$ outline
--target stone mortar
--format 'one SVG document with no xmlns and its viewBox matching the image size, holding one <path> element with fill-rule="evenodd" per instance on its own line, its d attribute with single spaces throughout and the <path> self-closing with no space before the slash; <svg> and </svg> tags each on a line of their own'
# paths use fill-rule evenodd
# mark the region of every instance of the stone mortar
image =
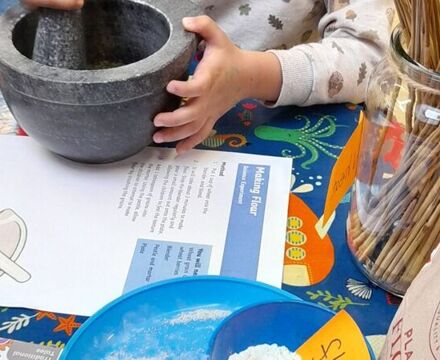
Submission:
<svg viewBox="0 0 440 360">
<path fill-rule="evenodd" d="M 178 107 L 180 99 L 168 94 L 165 89 L 169 80 L 185 78 L 188 65 L 197 45 L 196 35 L 184 31 L 181 21 L 184 16 L 194 16 L 200 13 L 199 7 L 189 0 L 88 0 L 82 12 L 85 44 L 86 70 L 71 70 L 48 66 L 31 60 L 38 23 L 38 11 L 31 11 L 19 6 L 13 7 L 0 17 L 0 88 L 11 111 L 22 128 L 32 137 L 53 152 L 76 161 L 91 163 L 101 163 L 117 161 L 131 156 L 150 144 L 155 130 L 152 120 L 157 113 L 172 110 Z"/>
</svg>

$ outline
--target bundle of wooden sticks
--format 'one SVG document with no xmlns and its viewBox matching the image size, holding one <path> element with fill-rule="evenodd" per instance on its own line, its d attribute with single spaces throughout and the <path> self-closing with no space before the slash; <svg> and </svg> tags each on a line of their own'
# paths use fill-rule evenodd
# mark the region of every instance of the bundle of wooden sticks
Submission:
<svg viewBox="0 0 440 360">
<path fill-rule="evenodd" d="M 371 190 L 368 198 L 362 200 L 362 212 L 352 210 L 349 221 L 349 235 L 351 246 L 356 256 L 372 278 L 378 283 L 398 294 L 404 294 L 412 281 L 440 242 L 440 72 L 440 0 L 395 0 L 396 9 L 400 19 L 403 47 L 417 71 L 419 78 L 415 79 L 406 73 L 394 87 L 393 98 L 388 104 L 386 115 L 388 121 L 394 119 L 405 127 L 404 146 L 398 168 L 391 178 L 384 183 L 375 195 Z M 383 148 L 389 122 L 378 133 L 378 148 L 373 150 L 372 155 L 378 157 L 371 161 L 369 186 L 373 186 L 373 178 L 377 178 L 376 167 L 385 152 Z M 397 98 L 407 104 L 405 111 L 399 113 L 394 111 Z"/>
</svg>

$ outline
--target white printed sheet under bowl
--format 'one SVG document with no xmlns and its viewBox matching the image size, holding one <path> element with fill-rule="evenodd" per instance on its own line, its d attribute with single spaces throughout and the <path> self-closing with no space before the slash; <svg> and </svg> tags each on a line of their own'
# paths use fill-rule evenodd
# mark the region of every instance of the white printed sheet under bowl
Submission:
<svg viewBox="0 0 440 360">
<path fill-rule="evenodd" d="M 105 360 L 142 359 L 199 360 L 208 359 L 209 343 L 212 335 L 221 321 L 233 312 L 250 305 L 268 301 L 289 300 L 299 300 L 295 296 L 279 289 L 256 282 L 217 276 L 201 276 L 176 279 L 161 282 L 136 290 L 117 299 L 92 316 L 74 335 L 67 345 L 59 360 Z"/>
</svg>

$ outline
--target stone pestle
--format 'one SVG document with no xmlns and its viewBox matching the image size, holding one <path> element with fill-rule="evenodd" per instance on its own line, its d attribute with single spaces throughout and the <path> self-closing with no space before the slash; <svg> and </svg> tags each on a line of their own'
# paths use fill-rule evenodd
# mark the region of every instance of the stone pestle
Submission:
<svg viewBox="0 0 440 360">
<path fill-rule="evenodd" d="M 35 41 L 33 51 L 33 60 L 48 66 L 76 70 L 82 70 L 86 69 L 86 63 L 85 46 L 82 15 L 82 10 L 67 11 L 42 8 L 38 10 L 39 12 L 39 20 L 36 32 Z"/>
</svg>

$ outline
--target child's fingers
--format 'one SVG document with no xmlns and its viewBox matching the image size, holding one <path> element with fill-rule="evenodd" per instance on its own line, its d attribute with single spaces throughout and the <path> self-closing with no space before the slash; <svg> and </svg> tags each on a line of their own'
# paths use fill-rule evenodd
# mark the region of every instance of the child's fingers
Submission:
<svg viewBox="0 0 440 360">
<path fill-rule="evenodd" d="M 153 135 L 153 140 L 155 143 L 172 142 L 181 140 L 190 137 L 198 132 L 202 127 L 204 123 L 203 121 L 195 121 L 181 126 L 175 127 L 162 129 Z"/>
<path fill-rule="evenodd" d="M 33 7 L 45 7 L 64 10 L 72 10 L 81 8 L 84 4 L 84 0 L 22 0 L 22 1 L 26 6 Z"/>
<path fill-rule="evenodd" d="M 210 135 L 212 128 L 212 123 L 207 121 L 204 125 L 198 132 L 191 136 L 179 142 L 176 146 L 176 150 L 178 155 L 181 155 L 195 147 L 202 142 Z"/>
<path fill-rule="evenodd" d="M 187 17 L 182 20 L 182 22 L 186 30 L 192 32 L 196 33 L 200 35 L 208 42 L 212 43 L 216 43 L 221 41 L 225 38 L 225 34 L 223 32 L 213 20 L 209 16 L 203 15 L 202 16 L 192 17 Z"/>
<path fill-rule="evenodd" d="M 154 125 L 157 127 L 175 127 L 184 125 L 190 122 L 194 121 L 195 118 L 199 116 L 197 109 L 193 105 L 190 100 L 189 105 L 183 106 L 172 112 L 161 113 L 157 115 L 154 119 Z"/>
<path fill-rule="evenodd" d="M 209 73 L 198 73 L 195 77 L 186 81 L 180 81 L 174 80 L 169 83 L 167 87 L 167 91 L 178 96 L 192 98 L 201 96 L 206 93 L 210 89 L 211 83 L 211 77 Z"/>
</svg>

